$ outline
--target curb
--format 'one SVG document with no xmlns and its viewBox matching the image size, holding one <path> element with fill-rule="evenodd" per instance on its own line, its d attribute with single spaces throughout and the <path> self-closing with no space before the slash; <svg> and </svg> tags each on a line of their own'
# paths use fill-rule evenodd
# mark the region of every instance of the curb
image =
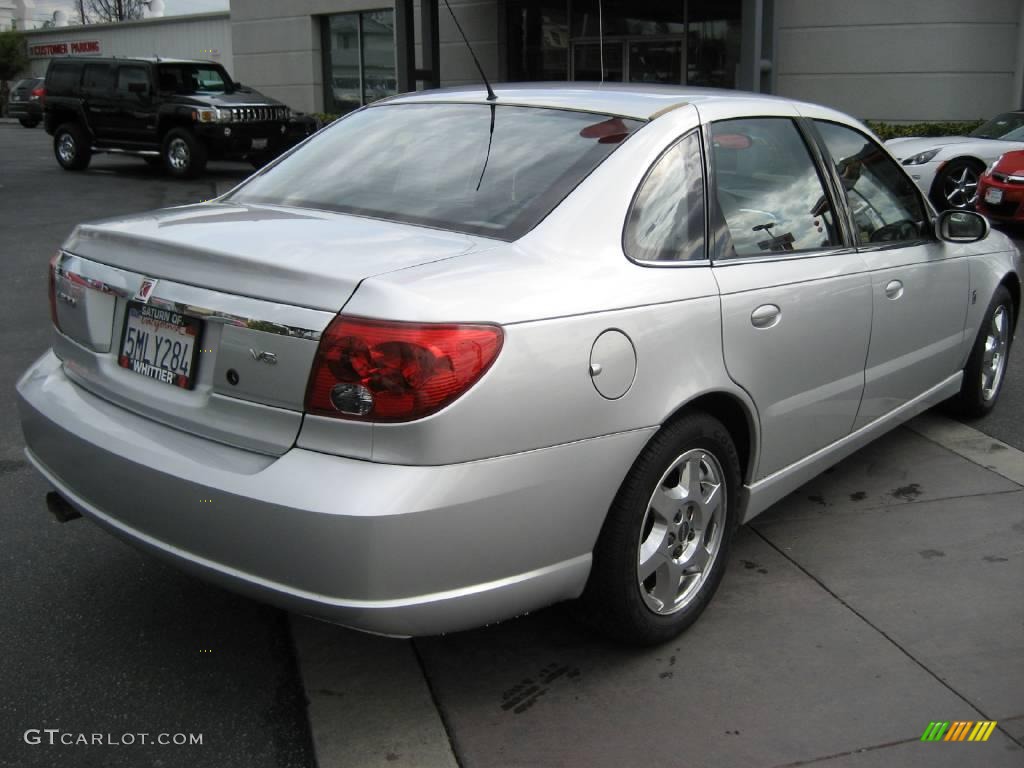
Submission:
<svg viewBox="0 0 1024 768">
<path fill-rule="evenodd" d="M 971 427 L 949 418 L 928 412 L 913 419 L 904 425 L 910 430 L 958 455 L 1019 485 L 1024 487 L 1024 452 Z"/>
<path fill-rule="evenodd" d="M 393 768 L 404 766 L 415 768 L 459 768 L 448 737 L 410 640 L 392 639 L 360 633 L 316 620 L 292 614 L 290 620 L 297 659 L 308 704 L 308 716 L 318 768 Z"/>
</svg>

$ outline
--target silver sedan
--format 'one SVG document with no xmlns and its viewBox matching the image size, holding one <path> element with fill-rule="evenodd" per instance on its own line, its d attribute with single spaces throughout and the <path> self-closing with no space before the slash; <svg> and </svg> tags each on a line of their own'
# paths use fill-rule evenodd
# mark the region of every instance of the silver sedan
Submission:
<svg viewBox="0 0 1024 768">
<path fill-rule="evenodd" d="M 79 226 L 52 260 L 49 274 L 54 343 L 17 384 L 27 457 L 54 487 L 57 512 L 83 513 L 119 536 L 210 580 L 298 612 L 381 634 L 418 635 L 470 628 L 578 597 L 602 630 L 633 643 L 657 643 L 675 636 L 697 618 L 719 586 L 734 530 L 827 467 L 919 412 L 951 398 L 966 414 L 983 415 L 997 403 L 1021 300 L 1020 256 L 1009 240 L 971 211 L 934 212 L 904 170 L 861 124 L 826 107 L 727 91 L 578 85 L 559 87 L 500 87 L 493 101 L 479 88 L 424 92 L 376 102 L 330 126 L 231 192 L 211 202 Z"/>
</svg>

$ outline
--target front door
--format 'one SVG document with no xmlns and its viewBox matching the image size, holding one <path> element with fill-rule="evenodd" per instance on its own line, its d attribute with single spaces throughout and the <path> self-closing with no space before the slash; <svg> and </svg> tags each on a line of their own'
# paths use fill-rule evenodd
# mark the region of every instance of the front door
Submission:
<svg viewBox="0 0 1024 768">
<path fill-rule="evenodd" d="M 761 479 L 846 436 L 851 431 L 863 391 L 864 364 L 871 330 L 871 281 L 862 257 L 852 248 L 805 133 L 797 126 L 795 110 L 783 103 L 769 107 L 774 116 L 712 120 L 708 133 L 711 147 L 712 221 L 717 229 L 713 269 L 721 294 L 723 346 L 728 374 L 751 395 L 758 411 L 762 435 L 761 453 L 755 479 Z"/>
<path fill-rule="evenodd" d="M 970 289 L 969 265 L 963 247 L 939 241 L 932 234 L 929 213 L 915 185 L 896 163 L 873 139 L 848 127 L 818 119 L 813 124 L 834 164 L 848 201 L 858 249 L 871 272 L 873 300 L 872 334 L 866 368 L 865 391 L 855 427 L 859 428 L 884 415 L 956 373 L 962 364 L 964 329 Z"/>
</svg>

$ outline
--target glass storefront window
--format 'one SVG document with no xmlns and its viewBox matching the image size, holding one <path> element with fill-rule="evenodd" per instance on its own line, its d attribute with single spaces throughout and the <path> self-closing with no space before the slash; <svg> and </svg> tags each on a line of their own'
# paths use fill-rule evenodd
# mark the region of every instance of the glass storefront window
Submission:
<svg viewBox="0 0 1024 768">
<path fill-rule="evenodd" d="M 397 93 L 397 81 L 395 61 L 394 10 L 380 10 L 355 13 L 337 14 L 325 17 L 322 22 L 324 67 L 325 112 L 343 114 L 379 99 Z"/>
</svg>

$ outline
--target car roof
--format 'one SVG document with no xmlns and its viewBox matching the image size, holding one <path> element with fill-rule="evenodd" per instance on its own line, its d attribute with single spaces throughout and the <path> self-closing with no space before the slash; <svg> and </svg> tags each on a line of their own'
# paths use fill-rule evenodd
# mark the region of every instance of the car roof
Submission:
<svg viewBox="0 0 1024 768">
<path fill-rule="evenodd" d="M 500 83 L 493 86 L 498 104 L 568 109 L 647 120 L 666 110 L 686 104 L 698 104 L 702 102 L 735 100 L 752 101 L 792 101 L 778 97 L 733 90 L 676 86 L 613 83 L 552 82 L 548 83 Z M 488 103 L 486 89 L 480 85 L 422 91 L 400 95 L 379 101 L 373 105 L 407 103 Z"/>
<path fill-rule="evenodd" d="M 168 64 L 196 64 L 205 65 L 214 64 L 221 66 L 218 62 L 208 60 L 186 59 L 155 57 L 106 57 L 80 56 L 78 57 L 63 57 L 52 59 L 51 62 L 69 62 L 78 64 L 85 63 L 125 63 L 138 62 Z"/>
</svg>

